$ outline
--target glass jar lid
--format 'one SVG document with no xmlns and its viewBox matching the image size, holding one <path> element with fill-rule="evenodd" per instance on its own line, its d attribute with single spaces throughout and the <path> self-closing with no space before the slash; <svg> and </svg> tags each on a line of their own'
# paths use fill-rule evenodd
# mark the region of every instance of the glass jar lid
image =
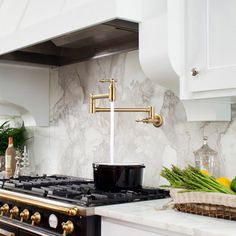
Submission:
<svg viewBox="0 0 236 236">
<path fill-rule="evenodd" d="M 193 152 L 195 156 L 197 155 L 201 156 L 203 155 L 216 156 L 217 154 L 217 152 L 211 148 L 209 146 L 207 143 L 208 138 L 209 137 L 205 136 L 203 138 L 203 145 L 197 150 Z"/>
</svg>

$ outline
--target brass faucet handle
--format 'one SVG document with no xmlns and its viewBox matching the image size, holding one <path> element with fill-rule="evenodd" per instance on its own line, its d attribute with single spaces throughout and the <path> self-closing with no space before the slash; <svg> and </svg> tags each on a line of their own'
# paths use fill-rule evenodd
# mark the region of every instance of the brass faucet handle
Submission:
<svg viewBox="0 0 236 236">
<path fill-rule="evenodd" d="M 110 79 L 102 79 L 100 80 L 99 81 L 99 82 L 104 83 L 111 83 L 115 82 L 116 84 L 117 81 L 113 79 L 108 80 Z"/>
<path fill-rule="evenodd" d="M 137 119 L 136 122 L 140 122 L 147 123 L 148 122 L 148 118 L 143 118 L 145 119 Z"/>
<path fill-rule="evenodd" d="M 105 97 L 109 98 L 110 103 L 111 102 L 114 102 L 116 98 L 116 87 L 115 83 L 118 82 L 113 79 L 107 80 L 108 79 L 103 79 L 98 81 L 103 83 L 106 82 L 110 83 L 109 88 L 109 90 L 108 95 L 107 93 Z"/>
<path fill-rule="evenodd" d="M 147 124 L 151 124 L 150 123 L 154 125 L 156 127 L 160 127 L 163 123 L 163 119 L 161 115 L 157 114 L 155 114 L 153 118 L 151 117 L 146 118 L 142 119 L 139 119 L 135 121 L 138 122 L 142 122 Z"/>
</svg>

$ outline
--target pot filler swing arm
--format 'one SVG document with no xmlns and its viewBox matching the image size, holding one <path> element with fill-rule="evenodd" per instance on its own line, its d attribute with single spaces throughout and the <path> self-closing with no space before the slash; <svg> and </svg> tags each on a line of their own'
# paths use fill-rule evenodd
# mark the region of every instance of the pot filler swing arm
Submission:
<svg viewBox="0 0 236 236">
<path fill-rule="evenodd" d="M 116 98 L 116 88 L 115 83 L 117 82 L 113 79 L 109 80 L 100 80 L 99 82 L 105 83 L 106 82 L 110 83 L 108 93 L 104 94 L 100 94 L 94 95 L 95 94 L 90 94 L 89 108 L 90 113 L 95 114 L 93 113 L 100 112 L 109 112 L 112 110 L 109 108 L 101 107 L 97 107 L 96 104 L 96 100 L 99 99 L 104 99 L 108 98 L 110 102 L 114 102 Z M 136 120 L 136 122 L 141 122 L 149 124 L 153 124 L 156 127 L 160 127 L 163 123 L 163 119 L 161 115 L 159 114 L 155 114 L 155 109 L 153 106 L 149 106 L 145 108 L 130 108 L 128 107 L 114 108 L 115 113 L 116 112 L 144 112 L 148 113 L 148 117 L 144 118 L 145 119 Z"/>
</svg>

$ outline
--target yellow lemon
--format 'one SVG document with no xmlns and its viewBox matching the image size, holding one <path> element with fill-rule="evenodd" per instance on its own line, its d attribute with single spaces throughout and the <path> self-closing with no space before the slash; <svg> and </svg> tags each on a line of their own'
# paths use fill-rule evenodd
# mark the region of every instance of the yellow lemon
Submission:
<svg viewBox="0 0 236 236">
<path fill-rule="evenodd" d="M 209 175 L 209 174 L 207 170 L 200 170 L 200 172 L 204 175 L 210 176 Z"/>
<path fill-rule="evenodd" d="M 224 177 L 219 177 L 221 178 L 217 178 L 216 181 L 225 187 L 230 189 L 231 182 L 228 178 Z"/>
</svg>

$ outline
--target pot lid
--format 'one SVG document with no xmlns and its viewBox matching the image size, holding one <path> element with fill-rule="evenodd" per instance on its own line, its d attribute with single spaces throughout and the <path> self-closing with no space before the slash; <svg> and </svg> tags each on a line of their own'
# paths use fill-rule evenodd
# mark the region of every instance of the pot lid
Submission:
<svg viewBox="0 0 236 236">
<path fill-rule="evenodd" d="M 93 163 L 93 166 L 100 166 L 115 167 L 117 166 L 120 167 L 118 166 L 123 167 L 123 166 L 126 167 L 124 166 L 131 167 L 137 166 L 141 167 L 139 166 L 145 167 L 145 165 L 141 163 Z"/>
</svg>

